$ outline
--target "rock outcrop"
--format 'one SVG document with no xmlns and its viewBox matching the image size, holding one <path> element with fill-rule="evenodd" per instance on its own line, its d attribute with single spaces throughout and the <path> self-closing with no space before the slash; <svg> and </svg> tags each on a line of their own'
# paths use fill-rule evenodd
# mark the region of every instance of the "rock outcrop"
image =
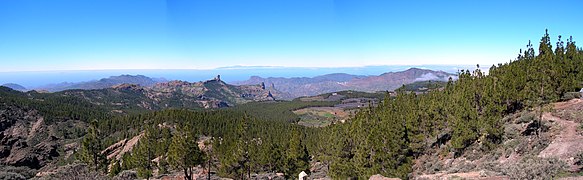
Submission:
<svg viewBox="0 0 583 180">
<path fill-rule="evenodd" d="M 0 104 L 0 163 L 11 166 L 26 166 L 34 169 L 38 169 L 45 165 L 54 158 L 59 156 L 58 148 L 59 146 L 57 137 L 51 135 L 47 136 L 39 135 L 38 132 L 46 130 L 43 119 L 36 111 L 15 106 L 9 106 L 5 104 Z"/>
</svg>

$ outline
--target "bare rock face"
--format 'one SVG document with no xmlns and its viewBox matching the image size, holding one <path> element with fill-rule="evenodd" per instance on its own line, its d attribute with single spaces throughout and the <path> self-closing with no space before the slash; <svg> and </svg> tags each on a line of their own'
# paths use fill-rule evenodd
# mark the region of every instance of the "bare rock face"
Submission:
<svg viewBox="0 0 583 180">
<path fill-rule="evenodd" d="M 57 138 L 53 136 L 43 136 L 38 134 L 38 132 L 43 130 L 43 118 L 36 111 L 17 107 L 0 104 L 0 163 L 5 165 L 14 166 L 26 166 L 34 169 L 38 169 L 45 165 L 54 158 L 59 156 L 58 149 Z"/>
<path fill-rule="evenodd" d="M 13 149 L 13 150 L 9 157 L 6 158 L 4 162 L 8 165 L 15 166 L 26 166 L 35 169 L 41 168 L 41 164 L 39 159 L 37 155 L 33 154 L 27 149 L 23 149 L 15 148 L 17 149 Z"/>
<path fill-rule="evenodd" d="M 108 160 L 114 159 L 116 160 L 120 160 L 124 154 L 130 152 L 138 142 L 144 135 L 144 133 L 143 132 L 138 135 L 128 140 L 129 139 L 124 139 L 108 147 L 100 153 L 106 156 Z"/>
<path fill-rule="evenodd" d="M 24 141 L 20 141 L 14 145 L 10 151 L 9 156 L 4 159 L 4 163 L 8 165 L 15 166 L 26 166 L 30 168 L 37 169 L 41 168 L 54 158 L 60 156 L 57 150 L 58 146 L 57 142 L 51 141 L 42 142 L 32 147 L 27 146 Z"/>
</svg>

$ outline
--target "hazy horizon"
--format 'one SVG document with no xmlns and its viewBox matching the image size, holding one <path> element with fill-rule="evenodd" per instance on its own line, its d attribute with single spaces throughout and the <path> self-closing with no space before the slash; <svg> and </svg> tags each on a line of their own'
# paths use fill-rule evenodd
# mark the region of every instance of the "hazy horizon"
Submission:
<svg viewBox="0 0 583 180">
<path fill-rule="evenodd" d="M 455 73 L 461 69 L 475 69 L 476 65 L 424 65 L 420 66 L 408 65 L 395 65 L 393 66 L 372 66 L 350 67 L 266 67 L 244 66 L 236 66 L 208 69 L 154 69 L 104 70 L 74 70 L 52 71 L 37 71 L 15 72 L 0 72 L 0 84 L 15 83 L 23 86 L 29 89 L 39 88 L 41 86 L 66 82 L 71 83 L 83 82 L 127 74 L 132 75 L 144 75 L 153 78 L 163 78 L 169 80 L 182 80 L 192 82 L 202 81 L 214 78 L 217 75 L 221 75 L 222 79 L 229 83 L 246 80 L 252 76 L 269 77 L 283 77 L 287 78 L 296 77 L 313 77 L 321 75 L 336 73 L 345 73 L 355 75 L 378 75 L 388 72 L 402 71 L 411 68 L 429 69 L 451 73 Z M 487 70 L 490 66 L 483 65 L 482 69 Z"/>
</svg>

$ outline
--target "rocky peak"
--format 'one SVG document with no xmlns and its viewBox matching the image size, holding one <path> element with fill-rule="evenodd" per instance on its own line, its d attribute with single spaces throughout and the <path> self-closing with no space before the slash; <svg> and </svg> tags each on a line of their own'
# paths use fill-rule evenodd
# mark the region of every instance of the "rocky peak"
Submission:
<svg viewBox="0 0 583 180">
<path fill-rule="evenodd" d="M 221 80 L 220 75 L 217 75 L 216 77 L 210 80 L 205 81 L 202 83 L 206 84 L 209 83 L 216 82 L 224 84 L 227 84 Z"/>
</svg>

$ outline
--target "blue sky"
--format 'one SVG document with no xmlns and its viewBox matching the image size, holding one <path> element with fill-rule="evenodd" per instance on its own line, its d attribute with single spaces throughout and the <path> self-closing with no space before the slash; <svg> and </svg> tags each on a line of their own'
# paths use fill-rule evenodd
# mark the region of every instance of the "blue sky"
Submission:
<svg viewBox="0 0 583 180">
<path fill-rule="evenodd" d="M 583 1 L 517 1 L 499 0 L 477 1 L 420 1 L 338 0 L 148 0 L 0 0 L 0 72 L 70 70 L 123 69 L 204 69 L 236 65 L 253 66 L 330 67 L 342 67 L 376 65 L 468 64 L 478 64 L 489 65 L 512 60 L 530 39 L 537 43 L 545 29 L 549 29 L 554 41 L 559 34 L 566 36 L 572 35 L 577 40 L 583 37 L 582 9 Z"/>
</svg>

